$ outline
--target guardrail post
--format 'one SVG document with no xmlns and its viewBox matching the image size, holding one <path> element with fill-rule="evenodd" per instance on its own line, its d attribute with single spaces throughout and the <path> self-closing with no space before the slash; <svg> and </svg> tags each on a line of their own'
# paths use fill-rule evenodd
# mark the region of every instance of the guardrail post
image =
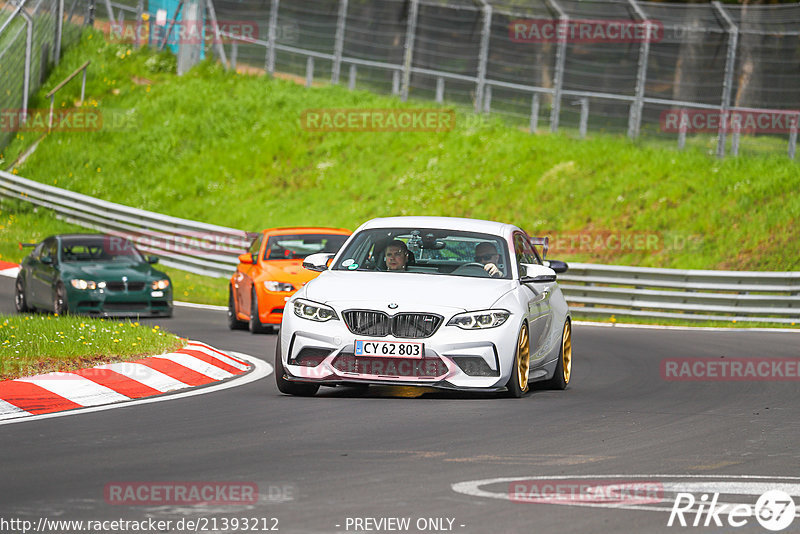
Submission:
<svg viewBox="0 0 800 534">
<path fill-rule="evenodd" d="M 650 47 L 651 32 L 653 27 L 640 5 L 634 0 L 627 0 L 639 18 L 644 22 L 645 28 L 645 38 L 640 47 L 639 52 L 637 75 L 635 93 L 635 99 L 630 108 L 629 117 L 628 134 L 629 138 L 634 139 L 639 136 L 641 124 L 648 64 Z"/>
<path fill-rule="evenodd" d="M 89 0 L 87 7 L 87 15 L 85 24 L 87 24 L 91 27 L 95 26 L 94 25 L 95 11 L 96 6 L 95 5 L 95 0 Z"/>
<path fill-rule="evenodd" d="M 237 64 L 238 48 L 238 40 L 233 39 L 231 45 L 231 57 L 230 61 L 231 69 L 235 72 Z"/>
<path fill-rule="evenodd" d="M 346 23 L 346 17 L 348 6 L 348 0 L 340 0 L 334 48 L 334 59 L 332 65 L 331 84 L 338 84 L 340 75 L 340 70 L 343 51 L 343 46 Z"/>
<path fill-rule="evenodd" d="M 723 91 L 720 109 L 720 124 L 718 136 L 717 151 L 717 156 L 722 159 L 725 154 L 726 132 L 728 127 L 729 119 L 728 115 L 730 104 L 730 98 L 733 83 L 732 78 L 734 73 L 736 56 L 736 50 L 738 43 L 738 28 L 727 12 L 719 1 L 711 2 L 728 26 L 728 45 L 723 84 Z"/>
<path fill-rule="evenodd" d="M 356 86 L 357 68 L 355 64 L 351 64 L 349 70 L 348 90 L 354 90 Z"/>
<path fill-rule="evenodd" d="M 307 58 L 306 73 L 306 80 L 305 84 L 307 88 L 311 88 L 313 84 L 314 70 L 314 59 L 312 55 Z"/>
<path fill-rule="evenodd" d="M 579 133 L 581 138 L 585 138 L 587 133 L 588 124 L 589 106 L 589 99 L 585 97 L 578 100 L 578 104 L 579 102 L 581 108 L 580 112 Z"/>
<path fill-rule="evenodd" d="M 440 104 L 443 102 L 445 85 L 444 78 L 440 77 L 437 77 L 436 84 L 436 88 L 435 101 Z"/>
<path fill-rule="evenodd" d="M 740 124 L 738 120 L 736 121 L 732 121 L 731 124 L 733 130 L 731 140 L 731 148 L 730 152 L 734 157 L 738 155 L 740 139 Z"/>
<path fill-rule="evenodd" d="M 392 95 L 399 95 L 400 91 L 400 72 L 396 70 L 392 70 Z"/>
<path fill-rule="evenodd" d="M 539 94 L 535 91 L 532 96 L 531 111 L 530 119 L 529 130 L 531 134 L 536 133 L 538 125 L 539 105 Z"/>
<path fill-rule="evenodd" d="M 409 93 L 414 44 L 419 7 L 419 0 L 411 0 L 410 3 L 404 52 L 403 75 L 401 94 L 401 100 L 406 101 L 408 97 Z"/>
<path fill-rule="evenodd" d="M 491 112 L 492 94 L 492 85 L 487 84 L 484 89 L 483 108 L 483 112 L 487 114 Z"/>
<path fill-rule="evenodd" d="M 272 0 L 271 3 L 268 31 L 268 43 L 265 66 L 266 70 L 269 75 L 273 75 L 275 68 L 275 48 L 277 29 L 277 23 L 280 0 Z"/>
<path fill-rule="evenodd" d="M 550 128 L 553 133 L 558 131 L 561 102 L 561 97 L 564 75 L 567 39 L 564 37 L 558 39 L 558 44 L 556 54 L 553 95 L 553 101 L 551 111 L 551 121 Z M 558 14 L 559 18 L 559 25 L 569 28 L 569 17 L 555 0 L 548 0 L 548 2 Z"/>
<path fill-rule="evenodd" d="M 796 114 L 790 121 L 790 132 L 788 146 L 788 155 L 790 159 L 795 160 L 795 155 L 796 147 L 798 131 L 798 123 L 800 123 L 800 114 Z"/>
<path fill-rule="evenodd" d="M 482 107 L 482 102 L 485 84 L 488 56 L 488 51 L 490 43 L 492 15 L 492 6 L 485 0 L 480 0 L 482 7 L 483 22 L 481 32 L 481 37 L 479 53 L 475 102 L 475 112 L 479 113 Z"/>
</svg>

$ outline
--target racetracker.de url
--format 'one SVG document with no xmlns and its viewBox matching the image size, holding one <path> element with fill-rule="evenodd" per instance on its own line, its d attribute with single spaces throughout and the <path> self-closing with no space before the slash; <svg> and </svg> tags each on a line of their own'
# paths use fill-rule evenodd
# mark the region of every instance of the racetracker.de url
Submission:
<svg viewBox="0 0 800 534">
<path fill-rule="evenodd" d="M 70 532 L 89 532 L 99 534 L 113 534 L 123 532 L 138 532 L 142 533 L 155 532 L 254 532 L 279 531 L 279 519 L 272 517 L 210 517 L 184 518 L 177 520 L 157 520 L 153 519 L 131 520 L 124 519 L 102 520 L 75 520 L 51 519 L 43 517 L 33 520 L 15 518 L 9 519 L 0 517 L 0 532 L 11 534 L 39 533 L 44 534 L 60 534 Z"/>
</svg>

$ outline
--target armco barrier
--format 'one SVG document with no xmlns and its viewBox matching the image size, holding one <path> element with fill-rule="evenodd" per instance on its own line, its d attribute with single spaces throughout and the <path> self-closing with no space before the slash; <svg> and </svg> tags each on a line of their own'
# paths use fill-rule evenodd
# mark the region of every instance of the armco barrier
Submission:
<svg viewBox="0 0 800 534">
<path fill-rule="evenodd" d="M 58 217 L 81 226 L 104 232 L 131 237 L 142 252 L 159 256 L 163 264 L 198 274 L 217 277 L 229 277 L 238 263 L 238 255 L 246 251 L 252 241 L 245 231 L 178 218 L 117 204 L 26 179 L 0 170 L 0 195 L 26 201 L 55 211 Z"/>
<path fill-rule="evenodd" d="M 775 323 L 800 324 L 800 272 L 776 272 L 683 270 L 572 263 L 568 272 L 559 276 L 560 285 L 576 317 L 589 314 L 706 320 L 766 321 Z M 54 210 L 61 218 L 92 229 L 142 237 L 137 242 L 144 252 L 160 256 L 163 263 L 194 273 L 218 277 L 229 277 L 238 263 L 237 256 L 248 248 L 250 241 L 247 232 L 140 210 L 43 184 L 0 171 L 0 195 L 19 199 Z M 165 243 L 181 242 L 179 247 L 164 246 L 164 235 L 175 238 Z M 154 246 L 140 245 L 154 235 Z"/>
</svg>

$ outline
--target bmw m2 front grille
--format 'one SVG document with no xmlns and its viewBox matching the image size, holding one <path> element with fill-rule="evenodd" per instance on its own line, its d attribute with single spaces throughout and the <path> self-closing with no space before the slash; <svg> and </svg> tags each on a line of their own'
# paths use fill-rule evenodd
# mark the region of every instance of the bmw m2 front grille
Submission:
<svg viewBox="0 0 800 534">
<path fill-rule="evenodd" d="M 350 310 L 343 313 L 344 320 L 349 330 L 354 334 L 381 337 L 391 334 L 398 338 L 423 338 L 430 337 L 436 331 L 443 321 L 443 317 L 435 314 L 415 313 L 400 313 L 391 317 L 383 312 L 367 310 Z"/>
</svg>

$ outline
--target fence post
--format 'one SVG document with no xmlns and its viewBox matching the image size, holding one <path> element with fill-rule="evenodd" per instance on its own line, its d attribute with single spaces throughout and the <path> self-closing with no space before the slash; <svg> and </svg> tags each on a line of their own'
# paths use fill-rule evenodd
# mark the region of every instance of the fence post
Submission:
<svg viewBox="0 0 800 534">
<path fill-rule="evenodd" d="M 728 114 L 730 105 L 730 97 L 732 90 L 732 79 L 735 67 L 736 52 L 736 48 L 738 44 L 738 28 L 719 1 L 711 2 L 728 26 L 728 33 L 729 37 L 723 84 L 723 90 L 722 99 L 720 107 L 720 127 L 718 135 L 717 154 L 718 158 L 723 158 L 725 154 L 726 130 L 728 128 L 729 120 Z"/>
<path fill-rule="evenodd" d="M 442 104 L 444 96 L 445 83 L 444 78 L 440 76 L 441 77 L 437 77 L 436 84 L 435 102 Z"/>
<path fill-rule="evenodd" d="M 231 53 L 230 66 L 231 70 L 236 71 L 236 67 L 238 52 L 238 40 L 233 39 L 231 45 Z"/>
<path fill-rule="evenodd" d="M 268 74 L 270 75 L 274 74 L 275 66 L 275 48 L 277 29 L 277 22 L 280 0 L 272 0 L 271 3 L 268 31 L 268 43 L 266 61 L 265 67 Z"/>
<path fill-rule="evenodd" d="M 483 95 L 485 84 L 488 55 L 491 33 L 492 11 L 491 5 L 485 0 L 480 0 L 482 5 L 483 21 L 480 44 L 475 103 L 475 113 L 480 112 L 482 104 Z"/>
<path fill-rule="evenodd" d="M 53 46 L 54 52 L 54 65 L 58 66 L 60 59 L 60 53 L 62 37 L 62 30 L 64 14 L 64 0 L 58 0 L 57 11 L 55 25 L 55 34 Z"/>
<path fill-rule="evenodd" d="M 307 58 L 306 73 L 306 87 L 308 88 L 312 87 L 313 82 L 314 70 L 314 59 L 312 55 Z"/>
<path fill-rule="evenodd" d="M 795 158 L 796 145 L 798 132 L 798 123 L 800 123 L 800 114 L 796 114 L 793 119 L 794 120 L 790 119 L 790 131 L 788 147 L 788 155 L 790 159 L 794 160 Z"/>
<path fill-rule="evenodd" d="M 227 66 L 227 60 L 219 30 L 219 25 L 217 20 L 214 6 L 212 0 L 207 0 L 207 6 L 212 25 L 213 24 L 214 38 L 218 53 L 223 66 Z"/>
<path fill-rule="evenodd" d="M 340 0 L 334 48 L 334 59 L 332 65 L 331 83 L 335 85 L 339 83 L 341 63 L 343 51 L 343 45 L 346 22 L 346 17 L 348 6 L 348 0 Z"/>
<path fill-rule="evenodd" d="M 116 21 L 114 17 L 113 10 L 113 9 L 110 3 L 110 0 L 105 0 L 105 3 L 108 14 L 109 21 L 111 22 L 112 26 L 116 24 Z"/>
<path fill-rule="evenodd" d="M 680 112 L 679 126 L 678 145 L 679 150 L 683 150 L 685 146 L 686 136 L 688 124 L 688 118 L 687 113 L 685 109 L 681 109 Z"/>
<path fill-rule="evenodd" d="M 392 70 L 392 95 L 399 95 L 400 91 L 400 72 L 396 70 Z"/>
<path fill-rule="evenodd" d="M 144 0 L 138 0 L 136 13 L 135 32 L 134 43 L 135 49 L 139 49 L 141 46 L 141 39 L 140 35 L 141 29 L 142 18 L 144 10 Z"/>
<path fill-rule="evenodd" d="M 483 112 L 487 114 L 491 112 L 492 92 L 492 86 L 487 84 L 484 89 L 483 106 Z"/>
<path fill-rule="evenodd" d="M 351 64 L 349 71 L 348 90 L 354 90 L 356 85 L 357 69 L 355 64 Z"/>
<path fill-rule="evenodd" d="M 538 125 L 539 105 L 539 94 L 535 91 L 532 96 L 531 112 L 529 130 L 531 134 L 535 133 L 537 129 Z"/>
<path fill-rule="evenodd" d="M 402 87 L 401 92 L 401 100 L 406 101 L 408 97 L 410 84 L 411 71 L 413 56 L 413 52 L 419 6 L 419 0 L 411 0 L 410 4 L 405 44 Z"/>
<path fill-rule="evenodd" d="M 589 105 L 589 101 L 587 97 L 583 97 L 578 100 L 581 108 L 580 110 L 579 133 L 581 138 L 585 138 L 587 133 L 588 125 Z"/>
<path fill-rule="evenodd" d="M 33 35 L 33 20 L 22 7 L 18 13 L 24 18 L 26 25 L 26 43 L 23 86 L 23 101 L 21 119 L 23 123 L 27 118 L 28 102 L 30 87 L 30 76 L 32 55 Z"/>
<path fill-rule="evenodd" d="M 557 132 L 559 124 L 559 120 L 561 103 L 561 97 L 563 82 L 567 40 L 566 37 L 559 37 L 557 47 L 554 78 L 553 101 L 551 111 L 551 123 L 550 128 L 552 132 Z M 555 0 L 548 0 L 548 2 L 558 14 L 559 18 L 559 25 L 568 28 L 569 24 L 569 18 L 567 14 Z"/>
<path fill-rule="evenodd" d="M 92 28 L 94 24 L 95 12 L 95 0 L 89 0 L 87 7 L 87 11 L 86 23 Z"/>
<path fill-rule="evenodd" d="M 642 117 L 643 101 L 644 97 L 650 46 L 651 32 L 653 27 L 643 10 L 635 0 L 627 0 L 639 18 L 644 22 L 645 32 L 645 38 L 640 47 L 639 52 L 637 76 L 635 92 L 635 99 L 631 106 L 629 116 L 628 134 L 629 138 L 634 139 L 639 136 Z"/>
</svg>

